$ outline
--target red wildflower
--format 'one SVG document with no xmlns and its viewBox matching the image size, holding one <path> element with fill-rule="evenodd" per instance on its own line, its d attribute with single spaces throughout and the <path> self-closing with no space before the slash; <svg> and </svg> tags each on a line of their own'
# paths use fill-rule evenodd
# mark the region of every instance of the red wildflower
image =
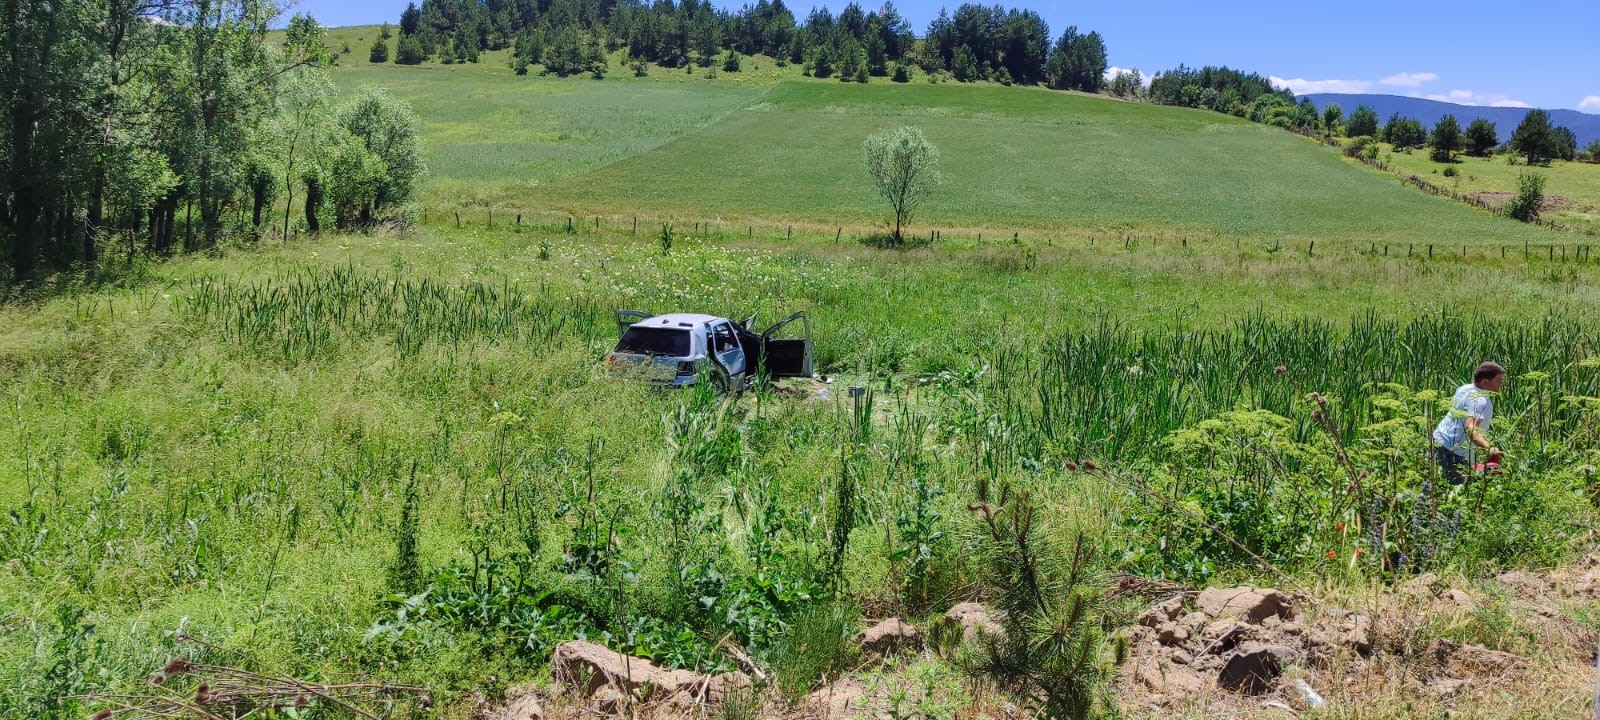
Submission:
<svg viewBox="0 0 1600 720">
<path fill-rule="evenodd" d="M 1337 523 L 1335 527 L 1336 531 L 1341 532 L 1345 531 L 1346 527 L 1345 523 L 1339 522 L 1341 523 Z"/>
<path fill-rule="evenodd" d="M 1334 551 L 1328 551 L 1327 555 L 1331 559 L 1336 559 L 1338 554 Z"/>
</svg>

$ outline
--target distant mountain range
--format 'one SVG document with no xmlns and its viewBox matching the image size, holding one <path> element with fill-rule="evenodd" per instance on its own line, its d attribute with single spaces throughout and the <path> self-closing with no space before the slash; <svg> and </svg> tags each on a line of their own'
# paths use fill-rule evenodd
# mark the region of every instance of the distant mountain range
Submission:
<svg viewBox="0 0 1600 720">
<path fill-rule="evenodd" d="M 1495 124 L 1500 141 L 1506 142 L 1529 109 L 1522 108 L 1470 106 L 1402 96 L 1374 94 L 1312 94 L 1303 96 L 1310 99 L 1320 109 L 1330 102 L 1339 104 L 1347 118 L 1357 106 L 1365 104 L 1372 107 L 1378 115 L 1380 124 L 1387 121 L 1392 114 L 1415 118 L 1430 130 L 1444 115 L 1453 114 L 1463 128 L 1475 118 L 1481 117 Z M 1600 116 L 1572 110 L 1548 110 L 1552 124 L 1567 127 L 1575 134 L 1580 150 L 1600 137 Z"/>
</svg>

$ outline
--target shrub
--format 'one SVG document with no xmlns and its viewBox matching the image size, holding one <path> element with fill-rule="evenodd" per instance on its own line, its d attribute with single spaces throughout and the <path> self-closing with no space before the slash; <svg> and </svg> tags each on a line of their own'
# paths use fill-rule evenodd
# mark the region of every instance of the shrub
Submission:
<svg viewBox="0 0 1600 720">
<path fill-rule="evenodd" d="M 1364 135 L 1350 138 L 1344 144 L 1343 151 L 1346 156 L 1354 158 L 1364 156 L 1369 148 L 1376 148 L 1375 139 L 1371 136 Z"/>
<path fill-rule="evenodd" d="M 1092 566 L 1095 550 L 1086 534 L 1078 533 L 1071 548 L 1054 548 L 1038 524 L 1042 521 L 1029 491 L 1003 487 L 997 503 L 979 502 L 974 506 L 979 514 L 983 556 L 990 586 L 998 593 L 1005 637 L 985 637 L 980 658 L 970 667 L 1005 685 L 1018 685 L 1048 720 L 1080 720 L 1093 716 L 1099 688 L 1110 677 L 1111 668 L 1103 659 L 1104 632 L 1103 591 Z"/>
<path fill-rule="evenodd" d="M 909 68 L 904 64 L 897 64 L 891 79 L 893 82 L 902 83 L 909 82 Z M 1595 161 L 1600 163 L 1600 155 L 1597 155 Z"/>
<path fill-rule="evenodd" d="M 798 613 L 781 639 L 767 658 L 780 694 L 791 701 L 799 700 L 816 686 L 829 682 L 853 664 L 857 650 L 851 639 L 859 619 L 854 606 L 840 602 L 827 602 L 813 605 Z"/>
<path fill-rule="evenodd" d="M 1526 222 L 1538 221 L 1543 202 L 1545 182 L 1545 177 L 1540 174 L 1526 171 L 1519 174 L 1517 195 L 1506 207 L 1507 214 L 1512 218 Z"/>
<path fill-rule="evenodd" d="M 371 48 L 369 56 L 369 62 L 376 64 L 388 63 L 389 55 L 387 42 L 384 39 L 380 38 L 375 40 Z"/>
</svg>

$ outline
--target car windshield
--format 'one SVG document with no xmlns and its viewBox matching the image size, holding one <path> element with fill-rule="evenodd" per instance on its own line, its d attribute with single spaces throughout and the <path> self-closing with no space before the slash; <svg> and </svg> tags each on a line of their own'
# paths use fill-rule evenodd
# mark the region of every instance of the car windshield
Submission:
<svg viewBox="0 0 1600 720">
<path fill-rule="evenodd" d="M 616 347 L 615 352 L 628 354 L 655 355 L 678 357 L 687 357 L 690 353 L 691 337 L 688 329 L 676 328 L 644 327 L 631 327 L 623 334 Z"/>
</svg>

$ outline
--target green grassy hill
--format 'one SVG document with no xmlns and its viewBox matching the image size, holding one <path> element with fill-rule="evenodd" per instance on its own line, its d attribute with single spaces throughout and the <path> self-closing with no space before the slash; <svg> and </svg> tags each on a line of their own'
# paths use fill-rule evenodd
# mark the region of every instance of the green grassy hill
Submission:
<svg viewBox="0 0 1600 720">
<path fill-rule="evenodd" d="M 919 229 L 1055 232 L 1112 230 L 1239 237 L 1291 243 L 1319 240 L 1440 245 L 1576 242 L 1575 237 L 1528 228 L 1398 185 L 1393 179 L 1341 160 L 1337 151 L 1278 130 L 1215 113 L 1038 89 L 928 83 L 920 74 L 904 86 L 877 79 L 867 86 L 804 78 L 798 67 L 777 68 L 770 58 L 746 58 L 742 73 L 651 67 L 649 76 L 636 79 L 617 55 L 605 80 L 514 75 L 507 51 L 485 53 L 476 65 L 373 66 L 366 58 L 377 26 L 330 29 L 329 46 L 341 53 L 335 79 L 344 90 L 377 84 L 412 103 L 423 120 L 431 175 L 424 188 L 424 203 L 437 210 L 494 208 L 508 212 L 653 216 L 688 221 L 711 219 L 842 225 L 864 233 L 886 216 L 861 167 L 861 143 L 868 134 L 900 125 L 918 125 L 942 151 L 945 181 L 915 219 Z M 1575 210 L 1596 204 L 1580 191 Z"/>
<path fill-rule="evenodd" d="M 551 200 L 575 211 L 602 210 L 624 203 L 656 213 L 791 217 L 862 225 L 884 216 L 861 165 L 861 141 L 869 134 L 899 125 L 918 125 L 941 150 L 946 181 L 929 200 L 920 220 L 925 224 L 1009 228 L 1151 226 L 1184 232 L 1291 239 L 1382 239 L 1395 242 L 1509 241 L 1537 233 L 1406 189 L 1343 163 L 1334 152 L 1282 131 L 1209 112 L 1132 103 L 1042 90 L 944 85 L 866 86 L 825 83 L 783 83 L 718 123 L 650 152 L 578 177 L 551 190 Z"/>
</svg>

